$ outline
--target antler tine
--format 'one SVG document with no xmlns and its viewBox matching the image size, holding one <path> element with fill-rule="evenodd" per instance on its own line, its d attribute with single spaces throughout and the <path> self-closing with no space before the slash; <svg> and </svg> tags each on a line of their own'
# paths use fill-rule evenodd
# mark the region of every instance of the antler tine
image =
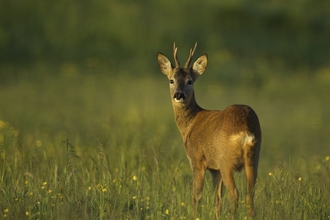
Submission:
<svg viewBox="0 0 330 220">
<path fill-rule="evenodd" d="M 175 63 L 175 67 L 178 68 L 180 67 L 180 64 L 177 57 L 177 52 L 178 48 L 176 46 L 175 41 L 173 45 L 173 50 Z"/>
<path fill-rule="evenodd" d="M 190 49 L 190 53 L 187 61 L 184 67 L 187 68 L 189 68 L 189 66 L 191 62 L 193 56 L 197 46 L 197 42 L 196 41 L 193 49 L 194 50 Z"/>
</svg>

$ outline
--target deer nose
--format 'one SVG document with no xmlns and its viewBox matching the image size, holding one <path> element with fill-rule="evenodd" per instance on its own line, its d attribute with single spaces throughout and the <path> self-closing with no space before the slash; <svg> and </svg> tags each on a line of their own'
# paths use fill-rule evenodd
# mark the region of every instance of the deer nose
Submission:
<svg viewBox="0 0 330 220">
<path fill-rule="evenodd" d="M 185 96 L 183 92 L 177 92 L 175 93 L 173 99 L 174 97 L 175 102 L 183 102 L 186 97 Z"/>
</svg>

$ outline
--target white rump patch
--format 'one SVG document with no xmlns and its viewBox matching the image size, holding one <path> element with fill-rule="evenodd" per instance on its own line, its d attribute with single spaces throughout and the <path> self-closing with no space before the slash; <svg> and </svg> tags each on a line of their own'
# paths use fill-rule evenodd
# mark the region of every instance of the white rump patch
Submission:
<svg viewBox="0 0 330 220">
<path fill-rule="evenodd" d="M 230 140 L 234 142 L 242 142 L 240 143 L 244 146 L 245 145 L 250 145 L 250 146 L 254 144 L 255 136 L 253 134 L 242 132 L 239 133 L 231 136 L 230 135 Z"/>
<path fill-rule="evenodd" d="M 247 134 L 245 137 L 245 143 L 249 145 L 253 145 L 254 144 L 255 136 L 252 134 Z"/>
</svg>

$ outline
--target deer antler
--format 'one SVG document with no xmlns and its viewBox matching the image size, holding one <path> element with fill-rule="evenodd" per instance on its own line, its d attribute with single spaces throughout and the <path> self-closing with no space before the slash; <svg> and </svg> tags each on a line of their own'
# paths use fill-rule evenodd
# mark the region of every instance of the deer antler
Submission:
<svg viewBox="0 0 330 220">
<path fill-rule="evenodd" d="M 196 42 L 193 50 L 191 49 L 190 48 L 190 53 L 187 61 L 184 67 L 185 68 L 189 68 L 189 66 L 191 62 L 193 56 L 196 48 L 197 46 L 197 42 Z"/>
<path fill-rule="evenodd" d="M 173 49 L 175 64 L 175 68 L 179 68 L 180 66 L 180 64 L 177 57 L 177 52 L 178 48 L 176 46 L 175 41 L 173 45 Z"/>
</svg>

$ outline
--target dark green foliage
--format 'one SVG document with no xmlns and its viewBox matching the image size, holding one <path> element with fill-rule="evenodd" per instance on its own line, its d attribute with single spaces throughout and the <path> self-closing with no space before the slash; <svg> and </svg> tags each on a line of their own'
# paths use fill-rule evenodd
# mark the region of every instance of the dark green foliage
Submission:
<svg viewBox="0 0 330 220">
<path fill-rule="evenodd" d="M 200 46 L 196 49 L 198 53 L 208 52 L 210 56 L 211 69 L 225 73 L 213 78 L 237 78 L 242 70 L 253 70 L 261 63 L 268 65 L 277 74 L 298 74 L 297 69 L 313 74 L 318 68 L 329 64 L 330 50 L 329 42 L 330 36 L 330 16 L 328 12 L 329 4 L 328 0 L 312 1 L 255 1 L 251 0 L 241 1 L 214 1 L 210 0 L 200 3 L 184 0 L 179 2 L 157 1 L 104 1 L 100 0 L 92 1 L 60 1 L 49 2 L 35 0 L 22 2 L 18 1 L 1 1 L 0 6 L 0 63 L 4 69 L 0 69 L 3 76 L 9 63 L 19 67 L 41 63 L 51 64 L 53 68 L 68 64 L 73 63 L 84 69 L 109 69 L 114 70 L 123 69 L 138 75 L 151 74 L 157 69 L 154 63 L 155 55 L 159 50 L 167 54 L 172 54 L 172 44 L 175 40 L 179 48 L 179 58 L 186 59 L 188 49 L 198 40 Z M 252 71 L 254 75 L 262 79 L 262 75 Z M 53 74 L 59 73 L 55 70 Z"/>
</svg>

